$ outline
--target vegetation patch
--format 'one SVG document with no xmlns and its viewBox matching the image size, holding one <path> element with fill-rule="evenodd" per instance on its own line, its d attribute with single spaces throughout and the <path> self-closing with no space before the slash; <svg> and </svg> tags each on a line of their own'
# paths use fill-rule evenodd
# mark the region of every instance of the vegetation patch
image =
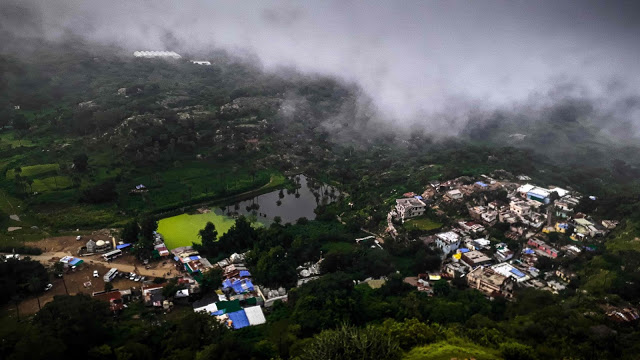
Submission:
<svg viewBox="0 0 640 360">
<path fill-rule="evenodd" d="M 417 347 L 411 350 L 404 358 L 406 360 L 448 360 L 456 358 L 459 359 L 466 359 L 473 358 L 477 360 L 494 360 L 503 359 L 496 352 L 490 349 L 482 347 L 473 343 L 469 342 L 454 344 L 448 341 L 442 341 L 427 346 Z"/>
<path fill-rule="evenodd" d="M 438 229 L 442 227 L 442 223 L 440 223 L 429 218 L 424 216 L 410 219 L 405 221 L 404 226 L 407 230 L 415 230 L 428 231 Z"/>
<path fill-rule="evenodd" d="M 54 176 L 41 179 L 34 179 L 33 183 L 30 188 L 33 192 L 37 192 L 41 193 L 43 192 L 54 191 L 71 188 L 73 185 L 72 179 L 67 176 Z"/>
<path fill-rule="evenodd" d="M 25 177 L 33 177 L 40 176 L 45 174 L 52 173 L 59 170 L 59 164 L 43 164 L 21 167 L 20 176 Z M 16 176 L 15 169 L 11 169 L 7 171 L 6 176 L 7 179 L 12 179 Z"/>
</svg>

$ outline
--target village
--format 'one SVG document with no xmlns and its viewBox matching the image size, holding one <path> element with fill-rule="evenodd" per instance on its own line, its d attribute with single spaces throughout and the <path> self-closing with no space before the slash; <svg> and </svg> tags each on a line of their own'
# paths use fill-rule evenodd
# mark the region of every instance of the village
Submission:
<svg viewBox="0 0 640 360">
<path fill-rule="evenodd" d="M 513 298 L 516 287 L 529 287 L 547 291 L 557 294 L 566 289 L 577 274 L 560 266 L 549 266 L 550 260 L 579 257 L 585 252 L 594 251 L 608 233 L 618 225 L 617 221 L 593 218 L 588 214 L 575 211 L 581 201 L 595 201 L 596 197 L 588 196 L 585 200 L 584 195 L 572 190 L 552 186 L 547 188 L 529 184 L 530 178 L 524 174 L 509 180 L 509 173 L 496 171 L 498 179 L 483 175 L 476 179 L 462 177 L 446 181 L 431 181 L 428 187 L 419 195 L 411 192 L 396 200 L 395 207 L 389 212 L 387 232 L 394 237 L 398 236 L 397 226 L 425 216 L 429 210 L 440 216 L 445 216 L 442 208 L 452 205 L 464 206 L 467 215 L 455 220 L 450 228 L 418 239 L 431 247 L 440 251 L 443 259 L 441 271 L 437 273 L 422 274 L 404 279 L 419 290 L 433 295 L 433 283 L 442 279 L 463 279 L 469 288 L 477 289 L 490 298 Z M 608 317 L 621 322 L 634 321 L 639 318 L 637 310 L 630 308 L 612 308 L 607 311 Z M 498 241 L 489 235 L 503 232 L 504 238 L 508 239 L 511 245 Z"/>
<path fill-rule="evenodd" d="M 516 288 L 530 287 L 557 293 L 567 288 L 577 274 L 560 266 L 549 266 L 550 260 L 577 257 L 594 249 L 607 233 L 616 227 L 617 221 L 597 219 L 575 210 L 585 196 L 574 191 L 557 187 L 544 188 L 529 183 L 530 179 L 522 174 L 514 180 L 482 176 L 478 179 L 463 177 L 446 181 L 431 181 L 420 195 L 410 192 L 402 195 L 388 215 L 388 225 L 385 236 L 398 237 L 397 227 L 431 215 L 446 217 L 444 209 L 454 206 L 467 211 L 446 226 L 411 241 L 420 241 L 442 255 L 441 271 L 404 278 L 405 282 L 430 295 L 434 295 L 434 284 L 439 281 L 464 281 L 469 288 L 477 289 L 489 298 L 512 298 Z M 251 274 L 244 262 L 245 254 L 234 254 L 213 264 L 190 245 L 168 250 L 161 233 L 154 232 L 153 259 L 141 262 L 127 252 L 133 244 L 120 242 L 108 230 L 85 236 L 68 237 L 57 243 L 50 243 L 48 255 L 32 257 L 57 271 L 56 279 L 46 287 L 49 295 L 84 292 L 108 303 L 115 316 L 133 301 L 140 301 L 147 307 L 169 314 L 176 305 L 192 307 L 193 311 L 209 313 L 232 330 L 266 323 L 264 311 L 278 301 L 288 301 L 287 288 L 272 289 L 253 283 Z M 321 276 L 321 259 L 316 263 L 311 262 L 298 267 L 298 286 Z M 611 308 L 606 314 L 621 321 L 631 321 L 639 318 L 636 310 L 625 308 Z M 384 239 L 375 235 L 356 239 L 356 244 L 373 240 L 371 247 L 383 248 Z M 377 289 L 387 281 L 384 277 L 379 279 L 367 278 L 364 282 Z M 204 278 L 211 274 L 218 286 L 203 289 Z M 492 236 L 503 231 L 509 244 Z M 32 303 L 30 311 L 35 311 L 43 305 L 38 298 L 38 308 Z"/>
</svg>

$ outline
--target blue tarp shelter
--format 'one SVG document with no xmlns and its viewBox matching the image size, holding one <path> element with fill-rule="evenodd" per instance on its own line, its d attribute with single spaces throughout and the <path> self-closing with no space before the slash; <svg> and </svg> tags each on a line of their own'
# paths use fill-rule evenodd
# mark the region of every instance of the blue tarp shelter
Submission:
<svg viewBox="0 0 640 360">
<path fill-rule="evenodd" d="M 223 288 L 227 288 L 232 286 L 232 284 L 230 280 L 226 279 L 227 280 L 224 280 L 222 284 Z"/>
<path fill-rule="evenodd" d="M 129 243 L 124 243 L 126 244 L 117 245 L 116 248 L 117 249 L 119 250 L 124 249 L 131 246 L 133 244 Z"/>
<path fill-rule="evenodd" d="M 250 326 L 249 320 L 248 319 L 244 310 L 241 310 L 236 312 L 230 313 L 228 314 L 229 318 L 232 322 L 232 327 L 235 329 L 240 329 L 245 327 Z"/>
<path fill-rule="evenodd" d="M 243 277 L 250 277 L 251 275 L 249 271 L 245 270 L 241 270 L 239 273 L 240 276 Z"/>
</svg>

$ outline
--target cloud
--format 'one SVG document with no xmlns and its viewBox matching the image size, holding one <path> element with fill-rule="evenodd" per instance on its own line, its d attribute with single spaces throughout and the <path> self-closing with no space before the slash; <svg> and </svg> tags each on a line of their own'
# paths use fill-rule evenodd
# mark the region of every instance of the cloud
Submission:
<svg viewBox="0 0 640 360">
<path fill-rule="evenodd" d="M 196 54 L 215 47 L 241 53 L 253 53 L 266 68 L 294 67 L 304 72 L 327 74 L 357 83 L 374 103 L 379 117 L 392 120 L 396 124 L 423 125 L 438 133 L 458 133 L 472 113 L 517 107 L 539 100 L 552 101 L 554 92 L 591 99 L 609 107 L 632 103 L 628 110 L 610 111 L 609 119 L 622 118 L 638 131 L 638 109 L 633 103 L 640 91 L 640 46 L 636 46 L 640 33 L 640 4 L 634 1 L 473 1 L 316 1 L 310 2 L 276 1 L 239 2 L 235 1 L 156 0 L 126 1 L 67 0 L 49 1 L 24 0 L 7 4 L 1 11 L 3 19 L 15 19 L 3 26 L 26 36 L 56 39 L 72 33 L 98 43 L 113 43 L 131 50 L 173 50 Z M 572 88 L 561 88 L 571 83 Z"/>
</svg>

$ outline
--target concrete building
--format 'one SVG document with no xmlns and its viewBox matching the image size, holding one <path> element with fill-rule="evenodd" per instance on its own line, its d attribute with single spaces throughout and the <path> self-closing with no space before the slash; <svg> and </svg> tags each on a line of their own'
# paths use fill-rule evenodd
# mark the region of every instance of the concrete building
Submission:
<svg viewBox="0 0 640 360">
<path fill-rule="evenodd" d="M 490 258 L 480 251 L 475 250 L 467 252 L 461 254 L 461 258 L 460 260 L 470 267 L 473 268 L 490 264 L 492 259 Z"/>
<path fill-rule="evenodd" d="M 398 214 L 402 220 L 419 216 L 423 215 L 426 209 L 426 204 L 418 198 L 405 198 L 401 199 L 397 199 L 395 208 Z"/>
<path fill-rule="evenodd" d="M 515 281 L 513 278 L 504 276 L 492 269 L 487 267 L 479 267 L 468 273 L 466 277 L 468 286 L 478 290 L 490 297 L 495 297 L 502 296 L 510 299 L 513 295 L 513 290 Z"/>
<path fill-rule="evenodd" d="M 461 240 L 459 235 L 454 232 L 450 231 L 448 232 L 440 233 L 436 235 L 436 246 L 443 252 L 445 256 L 453 251 L 457 250 L 460 245 Z"/>
</svg>

